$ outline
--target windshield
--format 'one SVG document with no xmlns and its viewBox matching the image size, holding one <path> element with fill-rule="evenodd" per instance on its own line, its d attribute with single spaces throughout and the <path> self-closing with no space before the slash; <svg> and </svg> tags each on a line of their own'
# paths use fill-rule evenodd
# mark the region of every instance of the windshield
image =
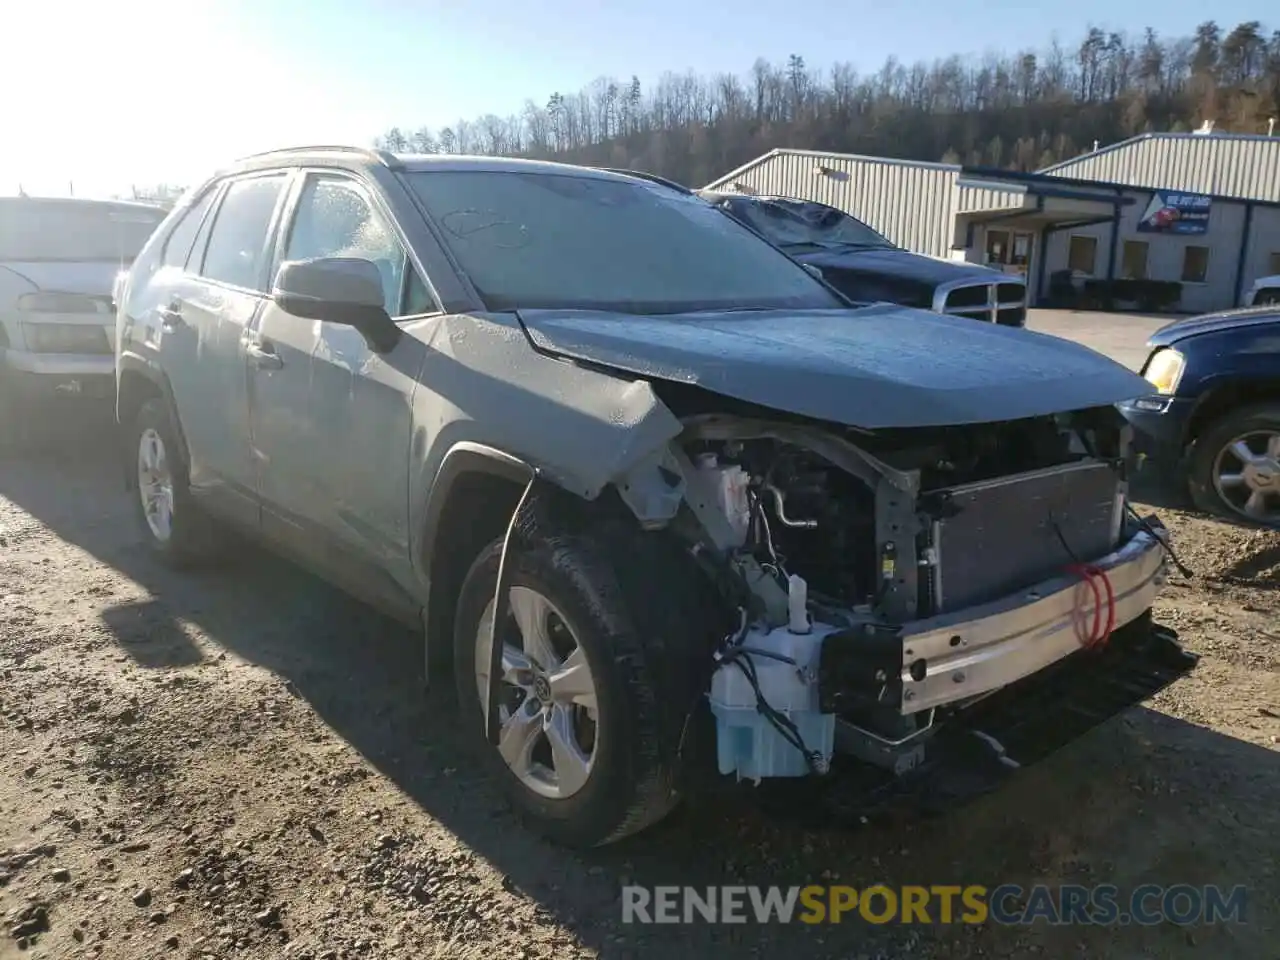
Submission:
<svg viewBox="0 0 1280 960">
<path fill-rule="evenodd" d="M 587 309 L 640 314 L 682 313 L 707 310 L 836 308 L 844 305 L 807 271 L 705 201 L 653 184 L 576 175 L 495 171 L 440 171 L 412 173 L 407 177 L 488 309 L 543 308 Z"/>
<path fill-rule="evenodd" d="M 131 262 L 138 254 L 154 230 L 164 219 L 165 211 L 96 202 L 7 198 L 0 200 L 0 260 L 27 262 L 44 261 L 87 262 Z"/>
<path fill-rule="evenodd" d="M 785 249 L 801 246 L 820 248 L 854 247 L 869 248 L 894 248 L 893 244 L 869 226 L 837 209 L 822 204 L 785 199 L 728 201 L 732 212 L 777 245 Z"/>
</svg>

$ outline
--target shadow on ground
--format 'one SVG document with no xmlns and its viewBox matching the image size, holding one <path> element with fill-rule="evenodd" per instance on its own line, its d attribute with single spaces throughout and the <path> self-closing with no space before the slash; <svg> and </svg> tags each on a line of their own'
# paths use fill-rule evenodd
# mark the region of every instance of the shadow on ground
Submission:
<svg viewBox="0 0 1280 960">
<path fill-rule="evenodd" d="M 1224 956 L 1261 957 L 1270 935 L 1266 924 L 1232 930 L 1204 929 L 1192 936 L 1179 928 L 891 929 L 847 922 L 839 927 L 629 927 L 619 933 L 621 883 L 706 885 L 819 883 L 888 884 L 1114 883 L 1125 889 L 1144 882 L 1251 884 L 1256 907 L 1269 909 L 1277 883 L 1268 866 L 1280 851 L 1270 823 L 1280 785 L 1280 759 L 1274 753 L 1147 710 L 1135 709 L 1015 779 L 1004 791 L 937 820 L 878 831 L 811 833 L 765 819 L 743 803 L 684 809 L 653 833 L 588 856 L 574 856 L 537 840 L 517 825 L 478 776 L 444 776 L 445 769 L 475 770 L 457 746 L 450 696 L 422 697 L 419 638 L 299 570 L 258 550 L 247 549 L 224 571 L 182 576 L 161 567 L 141 548 L 108 442 L 100 434 L 79 444 L 0 463 L 0 493 L 71 542 L 145 587 L 153 600 L 110 608 L 102 616 L 123 650 L 140 665 L 181 667 L 201 657 L 182 624 L 195 624 L 222 646 L 290 681 L 323 720 L 425 810 L 593 946 L 616 956 L 620 943 L 644 956 L 694 957 L 755 952 L 768 956 L 1021 956 L 1027 946 L 1054 956 L 1191 956 L 1211 947 Z"/>
</svg>

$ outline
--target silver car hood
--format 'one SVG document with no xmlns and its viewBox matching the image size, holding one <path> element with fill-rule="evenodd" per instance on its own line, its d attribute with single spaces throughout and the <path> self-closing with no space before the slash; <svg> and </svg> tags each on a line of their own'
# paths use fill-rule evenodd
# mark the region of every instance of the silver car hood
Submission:
<svg viewBox="0 0 1280 960">
<path fill-rule="evenodd" d="M 1047 335 L 892 305 L 875 305 L 859 309 L 798 311 L 746 311 L 647 316 L 576 310 L 524 310 L 518 315 L 533 346 L 547 355 L 595 364 L 644 378 L 691 384 L 722 395 L 776 410 L 867 429 L 943 426 L 1004 421 L 1113 404 L 1149 393 L 1149 384 L 1126 367 L 1074 342 Z"/>
</svg>

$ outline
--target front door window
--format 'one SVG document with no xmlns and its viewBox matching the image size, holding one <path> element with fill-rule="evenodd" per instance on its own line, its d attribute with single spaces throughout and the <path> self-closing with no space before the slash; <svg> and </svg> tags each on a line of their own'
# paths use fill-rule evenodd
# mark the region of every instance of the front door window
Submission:
<svg viewBox="0 0 1280 960">
<path fill-rule="evenodd" d="M 304 189 L 285 252 L 285 260 L 299 260 L 326 257 L 356 257 L 369 260 L 377 266 L 383 280 L 385 308 L 390 316 L 430 312 L 433 307 L 423 285 L 413 269 L 392 227 L 379 213 L 359 185 L 345 178 L 318 176 L 311 178 Z M 402 309 L 406 286 L 412 302 Z"/>
</svg>

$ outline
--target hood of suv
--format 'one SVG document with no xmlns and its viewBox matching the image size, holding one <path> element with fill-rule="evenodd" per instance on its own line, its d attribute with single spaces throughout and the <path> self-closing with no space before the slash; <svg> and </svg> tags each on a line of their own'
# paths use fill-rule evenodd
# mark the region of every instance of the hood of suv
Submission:
<svg viewBox="0 0 1280 960">
<path fill-rule="evenodd" d="M 968 324 L 931 312 L 890 305 L 877 305 L 855 310 L 705 312 L 668 316 L 642 316 L 586 311 L 521 310 L 520 318 L 534 348 L 552 356 L 597 364 L 645 378 L 692 384 L 719 394 L 777 410 L 867 429 L 955 425 L 1010 420 L 1117 403 L 1148 393 L 1148 383 L 1127 368 L 1083 346 L 1056 337 L 990 324 Z"/>
<path fill-rule="evenodd" d="M 886 248 L 860 249 L 851 248 L 844 250 L 807 252 L 795 255 L 795 259 L 818 267 L 827 271 L 890 277 L 900 280 L 917 281 L 932 288 L 952 281 L 969 281 L 975 283 L 1016 282 L 1018 278 L 1008 276 L 985 267 L 971 264 L 950 262 L 916 254 L 905 250 Z"/>
<path fill-rule="evenodd" d="M 1167 346 L 1189 337 L 1205 334 L 1263 326 L 1270 326 L 1280 329 L 1280 306 L 1270 305 L 1217 312 L 1175 321 L 1160 328 L 1152 334 L 1148 341 L 1148 346 L 1153 348 Z"/>
</svg>

